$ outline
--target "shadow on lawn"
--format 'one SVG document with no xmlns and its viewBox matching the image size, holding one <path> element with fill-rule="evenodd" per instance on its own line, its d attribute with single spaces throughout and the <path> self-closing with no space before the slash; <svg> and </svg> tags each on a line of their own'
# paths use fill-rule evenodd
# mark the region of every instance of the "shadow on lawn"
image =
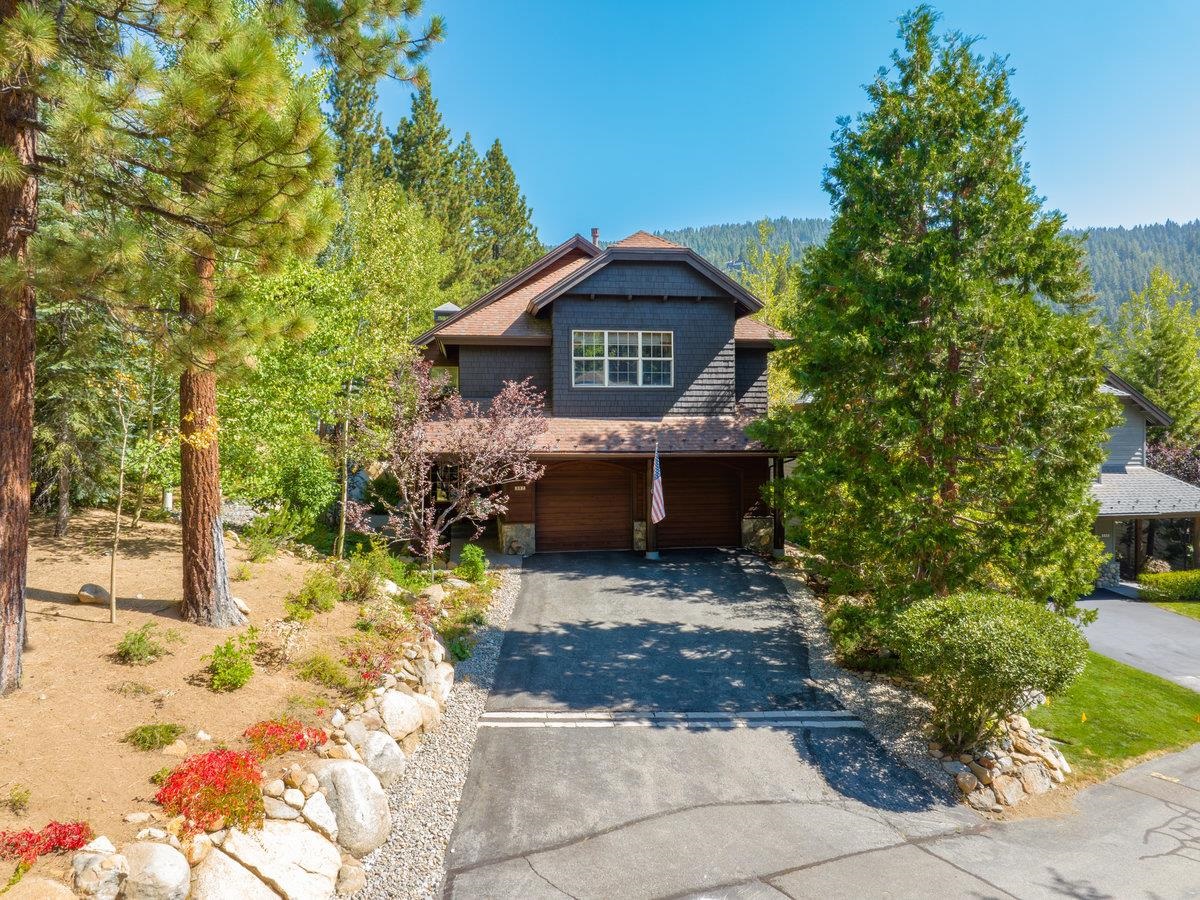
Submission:
<svg viewBox="0 0 1200 900">
<path fill-rule="evenodd" d="M 571 710 L 614 709 L 695 712 L 744 712 L 756 710 L 841 709 L 837 700 L 809 676 L 807 650 L 794 623 L 794 608 L 781 584 L 762 560 L 746 553 L 689 551 L 672 553 L 659 563 L 631 554 L 558 554 L 534 557 L 527 561 L 521 599 L 505 637 L 488 709 L 555 708 Z M 893 758 L 862 729 L 788 729 L 796 754 L 820 769 L 829 785 L 846 797 L 892 812 L 928 810 L 945 802 L 921 776 Z"/>
</svg>

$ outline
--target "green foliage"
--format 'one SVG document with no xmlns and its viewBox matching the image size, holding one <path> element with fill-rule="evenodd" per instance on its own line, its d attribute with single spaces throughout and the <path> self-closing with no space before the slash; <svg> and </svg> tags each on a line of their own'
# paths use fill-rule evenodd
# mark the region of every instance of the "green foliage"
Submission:
<svg viewBox="0 0 1200 900">
<path fill-rule="evenodd" d="M 248 581 L 252 576 L 252 572 L 250 566 L 246 563 L 240 563 L 231 574 L 231 580 L 237 582 Z"/>
<path fill-rule="evenodd" d="M 236 690 L 244 686 L 254 674 L 253 659 L 258 647 L 257 636 L 257 629 L 252 626 L 243 633 L 229 637 L 226 641 L 216 646 L 211 654 L 204 657 L 208 662 L 211 690 L 218 692 L 223 692 Z"/>
<path fill-rule="evenodd" d="M 31 797 L 31 792 L 26 786 L 19 784 L 14 784 L 10 788 L 4 804 L 11 814 L 19 816 L 23 815 L 27 812 Z"/>
<path fill-rule="evenodd" d="M 171 766 L 163 766 L 151 775 L 149 781 L 156 786 L 161 786 L 170 775 L 173 770 Z"/>
<path fill-rule="evenodd" d="M 797 460 L 779 498 L 789 515 L 801 517 L 835 593 L 872 597 L 889 604 L 970 588 L 1009 590 L 1035 601 L 1052 600 L 1065 612 L 1092 586 L 1103 550 L 1092 530 L 1096 507 L 1090 488 L 1116 408 L 1100 391 L 1099 331 L 1087 314 L 1088 285 L 1079 242 L 1064 234 L 1062 215 L 1044 210 L 1021 160 L 1024 114 L 1010 93 L 1009 74 L 1001 59 L 983 60 L 962 35 L 935 36 L 934 15 L 924 6 L 902 19 L 903 46 L 890 70 L 868 86 L 869 110 L 839 128 L 825 185 L 838 211 L 826 243 L 806 253 L 801 272 L 801 302 L 780 317 L 794 341 L 776 355 L 808 402 L 798 409 L 780 407 L 751 433 Z"/>
<path fill-rule="evenodd" d="M 171 723 L 156 723 L 139 726 L 128 732 L 121 740 L 142 751 L 149 751 L 160 750 L 175 742 L 184 733 L 185 729 L 182 725 Z"/>
<path fill-rule="evenodd" d="M 1200 315 L 1193 311 L 1191 288 L 1177 281 L 1162 269 L 1155 267 L 1142 291 L 1133 293 L 1119 310 L 1112 330 L 1109 363 L 1116 372 L 1169 414 L 1174 421 L 1167 433 L 1176 440 L 1190 444 L 1200 441 Z"/>
<path fill-rule="evenodd" d="M 955 750 L 970 747 L 991 736 L 1005 716 L 1021 709 L 1023 697 L 1035 692 L 1053 696 L 1066 688 L 1084 667 L 1088 644 L 1074 624 L 1039 604 L 998 593 L 962 593 L 946 597 L 926 599 L 908 607 L 896 617 L 891 639 L 899 652 L 905 672 L 921 679 L 921 688 L 934 707 L 932 723 L 936 738 Z"/>
<path fill-rule="evenodd" d="M 307 530 L 308 524 L 301 513 L 292 509 L 289 503 L 285 501 L 281 505 L 254 518 L 243 531 L 242 539 L 251 560 L 257 562 L 270 558 L 285 543 L 298 537 Z"/>
<path fill-rule="evenodd" d="M 498 138 L 484 157 L 480 178 L 475 251 L 475 281 L 480 288 L 490 288 L 530 265 L 542 254 L 543 248 L 531 220 L 531 212 L 519 188 L 513 171 Z"/>
<path fill-rule="evenodd" d="M 1152 602 L 1179 601 L 1200 601 L 1200 570 L 1186 570 L 1162 573 L 1142 573 L 1138 579 L 1141 598 Z"/>
<path fill-rule="evenodd" d="M 1065 691 L 1053 696 L 1053 702 L 1031 711 L 1028 716 L 1033 725 L 1046 731 L 1048 736 L 1064 744 L 1061 748 L 1078 774 L 1089 781 L 1106 778 L 1152 754 L 1159 754 L 1183 749 L 1200 741 L 1200 694 L 1187 688 L 1089 651 L 1083 672 Z"/>
<path fill-rule="evenodd" d="M 297 621 L 307 620 L 315 613 L 325 613 L 333 610 L 342 596 L 342 591 L 337 578 L 325 569 L 317 569 L 309 574 L 298 592 L 285 600 L 286 618 Z"/>
<path fill-rule="evenodd" d="M 357 687 L 355 676 L 339 659 L 324 651 L 313 651 L 296 665 L 296 675 L 303 680 L 339 691 L 349 691 Z"/>
<path fill-rule="evenodd" d="M 125 665 L 147 665 L 156 661 L 169 653 L 168 644 L 182 642 L 182 636 L 174 629 L 159 630 L 155 623 L 146 623 L 140 627 L 126 632 L 118 644 L 115 653 L 117 660 Z"/>
<path fill-rule="evenodd" d="M 825 610 L 826 620 L 831 640 L 840 661 L 849 668 L 866 671 L 893 672 L 899 668 L 899 661 L 890 648 L 889 637 L 892 615 L 877 604 L 861 601 L 854 598 L 841 598 L 827 602 Z"/>
<path fill-rule="evenodd" d="M 487 569 L 488 563 L 484 550 L 477 545 L 468 543 L 461 549 L 459 564 L 455 570 L 455 574 L 464 579 L 473 582 L 478 582 L 482 580 Z"/>
</svg>

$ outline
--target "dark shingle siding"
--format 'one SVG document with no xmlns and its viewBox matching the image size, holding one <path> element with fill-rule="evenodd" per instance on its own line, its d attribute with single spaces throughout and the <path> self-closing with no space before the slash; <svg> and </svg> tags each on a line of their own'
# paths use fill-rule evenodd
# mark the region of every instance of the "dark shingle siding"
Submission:
<svg viewBox="0 0 1200 900">
<path fill-rule="evenodd" d="M 682 299 L 654 300 L 643 285 L 634 300 L 597 299 L 568 295 L 556 300 L 553 306 L 554 358 L 554 415 L 611 418 L 673 415 L 726 415 L 732 413 L 735 387 L 734 308 L 732 299 L 686 300 Z M 674 332 L 674 388 L 572 388 L 571 331 L 575 329 L 620 330 L 662 330 Z"/>
<path fill-rule="evenodd" d="M 544 347 L 503 347 L 461 346 L 459 352 L 459 389 L 462 396 L 469 399 L 489 400 L 502 390 L 505 381 L 518 381 L 531 376 L 539 390 L 546 391 L 548 403 L 551 384 L 550 348 Z"/>
<path fill-rule="evenodd" d="M 722 297 L 726 293 L 685 263 L 637 262 L 612 262 L 573 288 L 571 293 L 582 295 L 634 296 L 657 297 L 669 296 L 676 297 Z"/>
<path fill-rule="evenodd" d="M 739 348 L 736 352 L 736 401 L 748 409 L 758 412 L 766 412 L 768 402 L 767 385 L 767 377 L 768 367 L 766 350 L 755 348 Z"/>
</svg>

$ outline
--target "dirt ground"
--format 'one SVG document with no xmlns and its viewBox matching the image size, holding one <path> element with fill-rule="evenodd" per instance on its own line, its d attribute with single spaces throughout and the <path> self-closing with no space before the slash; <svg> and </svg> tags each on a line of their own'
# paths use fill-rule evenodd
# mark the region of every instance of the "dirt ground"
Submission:
<svg viewBox="0 0 1200 900">
<path fill-rule="evenodd" d="M 87 581 L 107 587 L 112 513 L 88 510 L 73 519 L 68 537 L 53 539 L 51 521 L 36 520 L 31 530 L 27 598 L 31 646 L 25 656 L 23 689 L 0 701 L 0 829 L 41 828 L 48 820 L 84 820 L 117 843 L 133 838 L 138 826 L 125 824 L 121 817 L 134 810 L 154 811 L 152 773 L 180 761 L 159 751 L 141 752 L 119 740 L 134 727 L 157 722 L 182 724 L 189 754 L 221 744 L 243 748 L 240 736 L 249 724 L 287 712 L 289 698 L 311 698 L 308 706 L 292 704 L 291 713 L 314 722 L 316 688 L 295 678 L 286 667 L 256 665 L 255 675 L 243 689 L 216 694 L 207 688 L 202 658 L 231 632 L 182 623 L 178 611 L 182 581 L 179 527 L 172 523 L 144 523 L 123 540 L 118 567 L 118 624 L 108 623 L 109 608 L 79 604 L 75 593 Z M 297 587 L 314 564 L 283 553 L 270 561 L 249 564 L 250 579 L 232 582 L 233 593 L 249 603 L 252 622 L 270 636 L 269 624 L 282 618 L 284 596 Z M 165 658 L 146 666 L 123 666 L 112 656 L 117 642 L 128 631 L 148 622 L 176 630 L 182 639 Z M 316 616 L 309 624 L 305 645 L 330 645 L 349 632 L 356 614 L 352 606 L 344 603 L 330 613 Z M 17 816 L 2 806 L 13 785 L 25 786 L 32 793 L 27 813 Z M 233 546 L 228 549 L 231 574 L 245 561 L 245 553 Z M 214 738 L 210 745 L 195 738 L 201 728 Z"/>
</svg>

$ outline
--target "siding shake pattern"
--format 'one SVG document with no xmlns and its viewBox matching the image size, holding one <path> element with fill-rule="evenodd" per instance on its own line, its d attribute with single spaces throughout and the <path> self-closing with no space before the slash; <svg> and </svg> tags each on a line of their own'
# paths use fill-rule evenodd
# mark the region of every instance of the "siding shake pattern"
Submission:
<svg viewBox="0 0 1200 900">
<path fill-rule="evenodd" d="M 736 363 L 736 401 L 749 410 L 760 413 L 766 413 L 768 402 L 768 368 L 767 353 L 766 349 L 748 348 L 738 348 L 735 355 Z"/>
</svg>

